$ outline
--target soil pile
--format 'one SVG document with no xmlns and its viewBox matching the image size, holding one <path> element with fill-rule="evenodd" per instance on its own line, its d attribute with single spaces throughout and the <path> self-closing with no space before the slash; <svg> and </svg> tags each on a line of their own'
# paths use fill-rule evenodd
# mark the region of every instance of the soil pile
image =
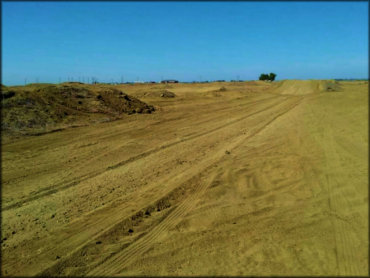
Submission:
<svg viewBox="0 0 370 278">
<path fill-rule="evenodd" d="M 136 96 L 140 97 L 153 98 L 161 97 L 162 98 L 172 98 L 176 97 L 176 94 L 168 90 L 164 89 L 160 89 L 156 88 L 149 91 L 147 90 L 143 90 L 138 92 Z"/>
<path fill-rule="evenodd" d="M 148 105 L 145 103 L 116 89 L 106 88 L 100 88 L 97 90 L 92 90 L 87 87 L 74 85 L 63 84 L 59 85 L 49 85 L 37 87 L 32 90 L 24 87 L 14 87 L 14 90 L 2 86 L 2 130 L 12 133 L 24 133 L 29 134 L 42 132 L 48 129 L 52 129 L 69 126 L 82 123 L 87 124 L 92 121 L 96 122 L 113 120 L 119 118 L 121 114 L 146 113 L 150 113 L 155 110 L 153 106 Z"/>
<path fill-rule="evenodd" d="M 330 81 L 321 81 L 319 86 L 320 90 L 320 91 L 331 92 L 341 91 L 342 89 L 338 81 L 332 81 L 328 80 Z"/>
<path fill-rule="evenodd" d="M 160 97 L 167 98 L 174 98 L 176 95 L 174 93 L 167 90 L 164 90 L 160 95 Z"/>
<path fill-rule="evenodd" d="M 98 92 L 96 98 L 100 103 L 101 112 L 108 113 L 119 113 L 117 114 L 125 113 L 129 114 L 136 113 L 150 113 L 154 111 L 154 107 L 147 104 L 134 97 L 128 95 L 119 90 L 115 89 L 103 89 Z"/>
<path fill-rule="evenodd" d="M 1 86 L 1 98 L 2 100 L 10 98 L 14 96 L 15 94 L 16 93 L 12 90 L 9 90 L 6 86 L 2 85 Z"/>
</svg>

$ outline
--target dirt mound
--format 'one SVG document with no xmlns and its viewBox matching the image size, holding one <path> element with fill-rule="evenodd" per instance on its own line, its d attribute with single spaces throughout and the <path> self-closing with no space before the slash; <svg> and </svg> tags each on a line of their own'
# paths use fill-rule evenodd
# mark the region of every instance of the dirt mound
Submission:
<svg viewBox="0 0 370 278">
<path fill-rule="evenodd" d="M 341 88 L 338 82 L 329 80 L 284 80 L 274 84 L 271 88 L 272 92 L 280 94 L 299 95 L 304 95 L 323 92 L 336 91 L 340 91 Z"/>
<path fill-rule="evenodd" d="M 154 89 L 150 91 L 144 90 L 140 92 L 139 92 L 137 96 L 142 97 L 155 98 L 159 97 L 164 98 L 172 98 L 176 97 L 176 94 L 172 92 L 165 89 Z"/>
<path fill-rule="evenodd" d="M 215 97 L 220 97 L 223 95 L 219 93 L 225 92 L 228 90 L 223 86 L 221 87 L 218 89 L 211 90 L 205 94 L 206 96 Z"/>
<path fill-rule="evenodd" d="M 174 93 L 167 90 L 164 90 L 160 95 L 160 97 L 169 98 L 174 98 L 176 95 Z"/>
<path fill-rule="evenodd" d="M 2 89 L 2 130 L 14 133 L 29 133 L 47 131 L 51 129 L 70 126 L 79 123 L 87 124 L 90 122 L 113 120 L 119 118 L 121 114 L 146 113 L 150 113 L 155 110 L 153 106 L 148 105 L 145 103 L 116 89 L 106 88 L 100 88 L 97 90 L 92 90 L 87 87 L 72 85 L 63 84 L 59 85 L 50 85 L 38 87 L 33 90 L 26 90 L 22 87 L 12 90 L 8 88 Z"/>
<path fill-rule="evenodd" d="M 85 83 L 74 81 L 69 81 L 71 82 L 66 82 L 60 83 L 63 85 L 82 85 Z"/>
<path fill-rule="evenodd" d="M 319 87 L 321 91 L 330 92 L 334 92 L 343 90 L 342 89 L 339 83 L 340 82 L 334 81 L 321 81 Z"/>
<path fill-rule="evenodd" d="M 6 86 L 2 85 L 1 86 L 1 98 L 2 100 L 10 98 L 14 96 L 15 96 L 15 91 L 13 90 L 9 90 Z"/>
<path fill-rule="evenodd" d="M 130 114 L 135 113 L 150 113 L 154 111 L 154 107 L 150 106 L 136 98 L 128 95 L 119 90 L 115 89 L 103 89 L 99 91 L 95 98 L 103 102 L 101 104 L 110 110 L 120 113 L 126 113 Z"/>
</svg>

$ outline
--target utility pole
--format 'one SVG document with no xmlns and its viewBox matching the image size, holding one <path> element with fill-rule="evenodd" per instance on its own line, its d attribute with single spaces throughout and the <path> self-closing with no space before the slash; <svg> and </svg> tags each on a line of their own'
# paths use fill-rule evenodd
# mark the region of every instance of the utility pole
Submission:
<svg viewBox="0 0 370 278">
<path fill-rule="evenodd" d="M 27 83 L 27 78 L 25 78 L 24 85 L 28 84 Z"/>
</svg>

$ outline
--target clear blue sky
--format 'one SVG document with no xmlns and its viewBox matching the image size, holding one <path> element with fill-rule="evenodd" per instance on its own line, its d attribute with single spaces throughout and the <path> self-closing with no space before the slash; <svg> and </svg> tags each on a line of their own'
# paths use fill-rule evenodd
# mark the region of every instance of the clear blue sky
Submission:
<svg viewBox="0 0 370 278">
<path fill-rule="evenodd" d="M 124 75 L 124 81 L 174 79 L 182 81 L 225 79 L 239 79 L 250 80 L 257 79 L 260 73 L 276 72 L 278 79 L 368 78 L 368 2 L 2 2 L 2 81 L 5 85 L 24 84 L 26 77 L 28 82 L 59 82 L 71 77 L 75 80 L 95 76 L 101 82 L 120 81 Z"/>
</svg>

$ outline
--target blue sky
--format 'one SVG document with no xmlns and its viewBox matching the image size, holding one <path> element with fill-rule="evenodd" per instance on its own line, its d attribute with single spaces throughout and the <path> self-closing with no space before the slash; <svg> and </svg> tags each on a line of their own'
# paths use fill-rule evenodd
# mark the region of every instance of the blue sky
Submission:
<svg viewBox="0 0 370 278">
<path fill-rule="evenodd" d="M 95 77 L 101 82 L 120 81 L 123 75 L 124 81 L 174 79 L 182 81 L 227 79 L 256 80 L 261 72 L 275 72 L 278 79 L 368 78 L 368 2 L 2 2 L 2 83 L 6 85 L 21 84 L 35 82 L 53 82 L 64 81 L 73 77 L 74 81 Z"/>
</svg>

